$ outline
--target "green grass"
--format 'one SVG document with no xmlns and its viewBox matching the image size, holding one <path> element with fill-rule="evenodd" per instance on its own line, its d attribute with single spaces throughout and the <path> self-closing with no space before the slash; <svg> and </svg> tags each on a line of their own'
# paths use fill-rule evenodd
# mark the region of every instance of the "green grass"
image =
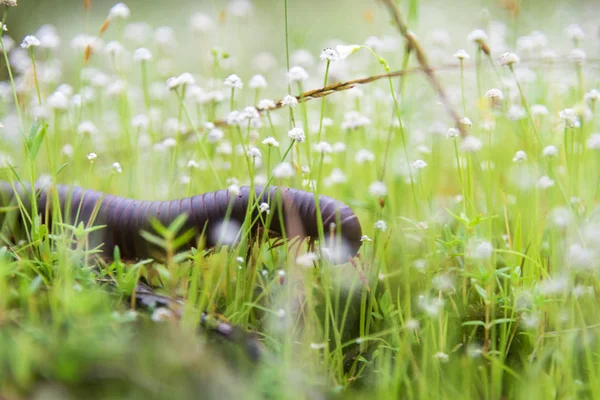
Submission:
<svg viewBox="0 0 600 400">
<path fill-rule="evenodd" d="M 223 188 L 267 183 L 301 188 L 340 199 L 355 209 L 367 237 L 355 262 L 336 267 L 323 258 L 306 266 L 307 245 L 271 247 L 272 242 L 226 248 L 207 256 L 202 249 L 179 256 L 170 253 L 164 264 L 151 262 L 102 264 L 91 258 L 95 244 L 85 241 L 92 227 L 42 226 L 34 210 L 22 210 L 29 222 L 22 242 L 13 239 L 4 225 L 0 255 L 0 397 L 24 398 L 33 394 L 62 397 L 255 398 L 331 398 L 490 399 L 600 398 L 598 276 L 600 264 L 600 157 L 597 100 L 589 100 L 600 79 L 592 50 L 599 43 L 591 34 L 582 42 L 567 38 L 544 45 L 539 36 L 530 37 L 531 49 L 515 46 L 523 31 L 516 19 L 506 21 L 506 49 L 518 52 L 522 63 L 502 67 L 497 38 L 490 38 L 491 58 L 464 37 L 451 38 L 472 57 L 461 64 L 452 56 L 458 48 L 418 38 L 460 117 L 469 117 L 473 126 L 463 126 L 470 138 L 447 137 L 448 129 L 456 127 L 438 97 L 399 40 L 390 50 L 372 40 L 342 61 L 318 60 L 326 36 L 305 45 L 315 60 L 304 65 L 310 77 L 307 81 L 287 83 L 285 64 L 294 68 L 304 27 L 294 23 L 295 14 L 278 15 L 272 24 L 287 34 L 276 37 L 279 67 L 262 70 L 269 84 L 266 88 L 249 88 L 253 54 L 228 54 L 225 49 L 246 38 L 235 36 L 236 24 L 252 23 L 250 16 L 236 16 L 231 11 L 207 33 L 186 33 L 211 46 L 179 48 L 151 37 L 136 45 L 127 35 L 127 20 L 113 19 L 101 39 L 123 43 L 116 55 L 96 47 L 85 66 L 85 49 L 72 49 L 66 36 L 59 48 L 14 49 L 5 57 L 12 60 L 0 110 L 5 127 L 0 129 L 1 179 L 13 181 L 66 183 L 142 199 L 177 198 Z M 402 69 L 409 71 L 404 77 L 382 80 L 262 115 L 259 127 L 247 122 L 212 130 L 208 122 L 223 119 L 263 98 L 279 99 L 330 83 Z M 156 291 L 185 301 L 181 316 L 157 323 L 153 310 L 130 310 L 132 292 L 138 279 L 159 276 L 163 284 Z M 257 364 L 244 358 L 244 335 L 234 344 L 197 330 L 204 310 L 257 335 L 264 352 Z M 165 81 L 184 72 L 179 63 L 190 65 L 195 81 L 168 91 Z M 418 0 L 403 4 L 411 26 L 423 18 Z M 580 65 L 565 57 L 577 46 L 588 50 L 588 61 Z M 141 63 L 131 56 L 142 45 L 151 51 L 153 58 Z M 292 126 L 304 128 L 307 140 L 294 142 L 287 135 Z M 241 76 L 243 88 L 226 87 L 223 83 L 232 73 Z M 282 162 L 290 163 L 293 176 L 273 172 Z M 176 246 L 176 232 L 165 229 L 166 247 Z M 543 52 L 550 48 L 560 55 L 553 63 L 544 61 Z M 268 135 L 277 138 L 279 148 L 261 144 Z M 502 90 L 502 99 L 485 96 L 492 87 Z M 95 34 L 100 28 L 82 23 L 80 31 Z M 384 25 L 388 36 L 399 38 L 392 25 Z M 512 160 L 520 149 L 526 153 L 525 161 Z M 566 27 L 552 26 L 548 34 L 554 36 Z M 547 146 L 556 146 L 557 154 L 549 157 Z M 329 227 L 320 226 L 320 236 L 329 235 Z M 71 84 L 74 94 L 69 93 L 61 83 Z M 10 11 L 6 21 L 11 34 Z"/>
</svg>

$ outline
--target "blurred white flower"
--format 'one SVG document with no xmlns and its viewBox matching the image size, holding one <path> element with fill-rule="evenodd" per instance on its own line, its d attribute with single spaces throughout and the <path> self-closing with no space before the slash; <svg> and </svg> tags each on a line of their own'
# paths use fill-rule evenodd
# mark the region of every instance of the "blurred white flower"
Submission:
<svg viewBox="0 0 600 400">
<path fill-rule="evenodd" d="M 116 3 L 109 11 L 108 19 L 112 20 L 113 19 L 128 19 L 130 15 L 130 10 L 128 6 L 123 3 Z"/>
<path fill-rule="evenodd" d="M 384 182 L 377 181 L 375 182 L 374 182 L 369 186 L 368 190 L 371 195 L 375 197 L 382 197 L 386 195 L 387 195 L 387 187 Z"/>
</svg>

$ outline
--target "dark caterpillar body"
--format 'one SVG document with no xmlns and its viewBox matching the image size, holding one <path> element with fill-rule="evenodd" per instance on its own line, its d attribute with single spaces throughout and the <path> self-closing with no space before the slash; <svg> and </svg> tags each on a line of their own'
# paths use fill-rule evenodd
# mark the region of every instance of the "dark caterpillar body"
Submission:
<svg viewBox="0 0 600 400">
<path fill-rule="evenodd" d="M 149 220 L 155 218 L 167 226 L 182 213 L 188 215 L 183 229 L 194 228 L 198 235 L 203 234 L 206 247 L 213 247 L 219 244 L 230 244 L 232 236 L 239 238 L 238 233 L 247 213 L 250 199 L 250 187 L 242 187 L 238 195 L 232 196 L 228 190 L 221 190 L 191 197 L 167 201 L 144 201 L 103 194 L 97 191 L 56 184 L 55 189 L 49 188 L 38 190 L 37 196 L 38 214 L 51 216 L 51 202 L 54 197 L 50 190 L 56 190 L 64 220 L 74 226 L 82 222 L 87 225 L 92 218 L 93 225 L 107 226 L 92 233 L 89 241 L 92 246 L 102 245 L 103 256 L 111 258 L 115 246 L 119 247 L 121 255 L 128 259 L 153 258 L 157 249 L 140 236 L 140 231 L 153 231 Z M 317 204 L 313 193 L 290 188 L 281 188 L 270 186 L 264 192 L 262 187 L 256 187 L 255 204 L 265 203 L 269 205 L 269 215 L 260 212 L 259 207 L 252 207 L 252 221 L 257 221 L 252 227 L 252 232 L 256 233 L 261 228 L 266 230 L 270 237 L 292 237 L 310 238 L 315 240 L 319 238 L 317 210 Z M 349 207 L 341 202 L 325 196 L 319 196 L 319 207 L 323 223 L 325 240 L 331 262 L 342 263 L 357 254 L 361 244 L 362 231 L 357 217 Z M 0 183 L 1 205 L 11 204 L 15 195 L 9 182 Z M 17 186 L 22 200 L 27 203 L 27 196 L 23 187 Z M 198 236 L 185 247 L 197 246 Z"/>
</svg>

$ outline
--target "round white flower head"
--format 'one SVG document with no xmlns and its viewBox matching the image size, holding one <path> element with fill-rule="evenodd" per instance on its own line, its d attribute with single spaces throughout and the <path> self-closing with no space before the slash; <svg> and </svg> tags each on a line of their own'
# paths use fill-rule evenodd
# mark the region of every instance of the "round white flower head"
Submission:
<svg viewBox="0 0 600 400">
<path fill-rule="evenodd" d="M 572 49 L 568 57 L 569 61 L 570 61 L 576 64 L 580 64 L 584 63 L 587 57 L 587 56 L 584 50 L 577 48 L 573 49 Z"/>
<path fill-rule="evenodd" d="M 5 23 L 4 25 L 1 21 L 0 23 L 0 29 L 5 32 L 7 31 L 7 27 Z"/>
<path fill-rule="evenodd" d="M 110 9 L 108 17 L 110 20 L 115 19 L 125 19 L 129 18 L 131 12 L 128 6 L 121 2 L 116 4 Z"/>
<path fill-rule="evenodd" d="M 387 228 L 387 226 L 386 222 L 382 220 L 379 220 L 375 222 L 373 226 L 374 228 L 383 232 L 385 232 Z"/>
<path fill-rule="evenodd" d="M 236 183 L 232 184 L 228 187 L 228 191 L 231 196 L 238 196 L 240 193 L 240 188 Z"/>
<path fill-rule="evenodd" d="M 418 169 L 422 169 L 426 167 L 427 165 L 427 163 L 423 160 L 417 160 L 412 163 L 413 168 Z"/>
<path fill-rule="evenodd" d="M 36 37 L 32 35 L 27 35 L 23 40 L 20 46 L 25 49 L 39 47 L 41 44 L 40 40 Z"/>
<path fill-rule="evenodd" d="M 345 151 L 346 150 L 346 146 L 345 143 L 341 142 L 337 142 L 332 145 L 334 153 L 341 153 Z"/>
<path fill-rule="evenodd" d="M 79 124 L 77 128 L 77 132 L 82 135 L 93 135 L 97 133 L 97 129 L 94 124 L 90 121 L 84 121 Z"/>
<path fill-rule="evenodd" d="M 546 176 L 543 176 L 539 178 L 536 184 L 536 187 L 540 189 L 547 189 L 553 186 L 555 182 L 550 177 Z"/>
<path fill-rule="evenodd" d="M 165 148 L 171 148 L 176 146 L 177 145 L 177 141 L 173 138 L 171 137 L 167 137 L 162 143 L 162 144 L 164 147 Z"/>
<path fill-rule="evenodd" d="M 288 178 L 293 176 L 294 174 L 294 170 L 291 164 L 287 162 L 283 162 L 276 166 L 273 171 L 273 176 L 276 178 Z"/>
<path fill-rule="evenodd" d="M 486 92 L 486 97 L 494 99 L 502 100 L 504 98 L 501 90 L 496 88 L 492 88 Z"/>
<path fill-rule="evenodd" d="M 112 169 L 116 172 L 118 173 L 122 173 L 123 171 L 121 166 L 120 163 L 116 162 L 115 161 L 112 165 Z"/>
<path fill-rule="evenodd" d="M 170 77 L 166 82 L 166 87 L 170 90 L 174 90 L 180 87 L 181 85 L 181 83 L 179 77 Z"/>
<path fill-rule="evenodd" d="M 148 61 L 152 59 L 152 53 L 146 48 L 139 48 L 134 51 L 133 55 L 133 59 L 136 61 Z"/>
<path fill-rule="evenodd" d="M 459 49 L 454 53 L 454 57 L 462 61 L 470 59 L 470 56 L 465 49 Z"/>
<path fill-rule="evenodd" d="M 196 82 L 194 77 L 189 72 L 185 72 L 178 76 L 179 81 L 182 86 L 185 85 L 192 85 Z"/>
<path fill-rule="evenodd" d="M 247 155 L 251 158 L 261 158 L 262 156 L 261 150 L 256 147 L 250 147 L 248 151 L 247 150 Z"/>
<path fill-rule="evenodd" d="M 577 41 L 582 40 L 585 36 L 585 34 L 582 28 L 577 24 L 570 24 L 570 25 L 566 27 L 565 32 L 567 35 L 569 39 Z"/>
<path fill-rule="evenodd" d="M 584 100 L 589 103 L 593 103 L 599 101 L 600 99 L 600 91 L 599 91 L 596 89 L 591 89 L 590 91 L 586 92 L 584 96 Z"/>
<path fill-rule="evenodd" d="M 144 114 L 140 114 L 138 115 L 137 115 L 132 118 L 131 123 L 132 127 L 142 131 L 146 131 L 149 127 L 150 121 L 149 117 Z"/>
<path fill-rule="evenodd" d="M 596 150 L 600 150 L 600 133 L 595 133 L 590 136 L 590 137 L 587 142 L 587 146 L 589 149 Z"/>
<path fill-rule="evenodd" d="M 482 141 L 479 139 L 473 136 L 466 136 L 462 141 L 460 145 L 462 151 L 467 152 L 475 152 L 479 151 L 482 147 Z"/>
<path fill-rule="evenodd" d="M 258 105 L 258 109 L 261 110 L 267 110 L 275 108 L 276 106 L 275 102 L 269 99 L 263 99 L 259 101 Z"/>
<path fill-rule="evenodd" d="M 520 150 L 519 151 L 518 150 L 513 158 L 513 162 L 520 163 L 526 161 L 527 161 L 527 155 L 524 151 Z"/>
<path fill-rule="evenodd" d="M 454 139 L 459 137 L 460 136 L 460 132 L 458 129 L 454 128 L 449 128 L 446 134 L 446 138 L 452 138 Z"/>
<path fill-rule="evenodd" d="M 283 106 L 288 106 L 291 108 L 293 108 L 298 105 L 298 101 L 297 98 L 291 95 L 287 95 L 283 98 L 282 103 Z"/>
<path fill-rule="evenodd" d="M 259 207 L 260 212 L 263 213 L 269 214 L 270 212 L 270 207 L 268 203 L 263 202 L 263 203 L 260 204 Z"/>
<path fill-rule="evenodd" d="M 578 116 L 574 109 L 570 108 L 566 108 L 568 109 L 561 110 L 559 113 L 559 117 L 563 120 L 567 127 L 572 128 L 579 128 L 581 125 L 581 123 Z"/>
<path fill-rule="evenodd" d="M 87 159 L 91 162 L 92 162 L 97 159 L 97 154 L 93 152 L 92 152 L 87 155 Z"/>
<path fill-rule="evenodd" d="M 228 87 L 239 89 L 243 88 L 243 83 L 240 77 L 234 74 L 232 74 L 227 77 L 224 82 L 224 85 Z"/>
<path fill-rule="evenodd" d="M 471 127 L 472 127 L 473 124 L 471 120 L 467 117 L 462 117 L 461 119 L 460 117 L 459 123 L 466 126 Z"/>
<path fill-rule="evenodd" d="M 314 146 L 316 152 L 318 152 L 324 154 L 328 154 L 333 152 L 333 148 L 332 148 L 331 144 L 325 141 L 321 141 Z"/>
<path fill-rule="evenodd" d="M 558 153 L 558 149 L 553 145 L 548 145 L 550 146 L 546 146 L 543 150 L 543 156 L 549 158 L 555 157 Z"/>
<path fill-rule="evenodd" d="M 304 142 L 305 138 L 305 133 L 302 128 L 296 127 L 288 131 L 288 137 L 293 140 L 299 142 Z"/>
<path fill-rule="evenodd" d="M 546 106 L 538 104 L 535 104 L 530 107 L 530 111 L 532 115 L 537 116 L 543 116 L 548 114 L 549 112 Z"/>
<path fill-rule="evenodd" d="M 387 187 L 384 182 L 379 181 L 378 181 L 371 183 L 368 189 L 369 192 L 372 196 L 377 197 L 382 197 L 387 195 Z"/>
<path fill-rule="evenodd" d="M 478 43 L 486 41 L 488 38 L 487 34 L 482 30 L 480 29 L 476 29 L 469 33 L 467 37 L 467 40 L 472 41 Z"/>
<path fill-rule="evenodd" d="M 331 48 L 326 48 L 321 52 L 320 57 L 320 59 L 325 61 L 326 60 L 330 62 L 334 62 L 338 60 L 339 58 L 337 51 Z"/>
<path fill-rule="evenodd" d="M 362 235 L 360 241 L 363 242 L 370 242 L 373 240 L 366 235 Z"/>
<path fill-rule="evenodd" d="M 249 83 L 249 87 L 253 89 L 262 89 L 267 87 L 267 82 L 264 76 L 260 75 L 261 74 L 256 74 L 250 79 Z"/>
<path fill-rule="evenodd" d="M 293 83 L 294 82 L 299 82 L 306 81 L 309 77 L 309 76 L 305 69 L 299 66 L 295 66 L 290 69 L 288 73 L 288 78 L 289 82 Z"/>
<path fill-rule="evenodd" d="M 449 355 L 443 352 L 437 352 L 434 356 L 434 358 L 438 360 L 442 363 L 447 363 L 449 360 Z"/>
<path fill-rule="evenodd" d="M 200 33 L 207 33 L 215 29 L 215 25 L 211 18 L 207 15 L 203 13 L 198 12 L 193 14 L 190 20 L 190 24 L 192 31 Z"/>
<path fill-rule="evenodd" d="M 360 49 L 362 47 L 359 45 L 337 45 L 336 49 L 338 60 L 343 60 L 345 59 Z"/>
<path fill-rule="evenodd" d="M 513 64 L 517 64 L 521 61 L 518 55 L 514 53 L 510 52 L 505 52 L 500 56 L 500 60 L 499 61 L 501 65 L 506 66 L 512 66 Z"/>
<path fill-rule="evenodd" d="M 66 95 L 61 91 L 56 91 L 50 95 L 47 100 L 47 105 L 51 108 L 57 110 L 66 110 L 68 107 L 68 99 Z"/>
<path fill-rule="evenodd" d="M 371 162 L 375 160 L 375 155 L 370 151 L 366 149 L 361 149 L 356 152 L 355 157 L 355 162 L 359 164 L 365 164 L 363 163 Z"/>
<path fill-rule="evenodd" d="M 123 45 L 117 41 L 109 41 L 105 46 L 103 50 L 104 50 L 104 54 L 106 54 L 114 57 L 122 53 L 123 53 L 124 49 Z"/>
<path fill-rule="evenodd" d="M 273 137 L 269 136 L 262 141 L 262 144 L 264 144 L 268 146 L 277 147 L 279 147 L 279 142 Z"/>
</svg>

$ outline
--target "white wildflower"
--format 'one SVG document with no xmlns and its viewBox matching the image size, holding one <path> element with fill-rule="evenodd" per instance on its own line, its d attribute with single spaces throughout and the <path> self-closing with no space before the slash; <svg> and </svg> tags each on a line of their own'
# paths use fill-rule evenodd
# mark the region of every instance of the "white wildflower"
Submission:
<svg viewBox="0 0 600 400">
<path fill-rule="evenodd" d="M 263 157 L 262 156 L 261 150 L 256 147 L 250 147 L 247 152 L 247 155 L 251 158 L 255 159 Z"/>
<path fill-rule="evenodd" d="M 486 92 L 486 97 L 494 99 L 502 100 L 504 98 L 503 94 L 501 90 L 496 88 L 492 88 Z"/>
<path fill-rule="evenodd" d="M 458 129 L 454 128 L 449 128 L 446 134 L 446 138 L 452 138 L 454 139 L 459 137 L 460 136 L 460 132 Z"/>
<path fill-rule="evenodd" d="M 381 230 L 379 231 L 385 232 L 387 228 L 387 226 L 386 222 L 382 220 L 378 220 L 373 224 L 374 229 Z"/>
<path fill-rule="evenodd" d="M 546 106 L 538 104 L 535 104 L 530 107 L 530 111 L 533 116 L 543 116 L 548 114 L 549 112 Z"/>
<path fill-rule="evenodd" d="M 262 141 L 262 144 L 264 144 L 271 147 L 279 147 L 279 142 L 273 137 L 269 136 Z"/>
<path fill-rule="evenodd" d="M 321 52 L 320 57 L 321 60 L 326 60 L 330 62 L 334 62 L 338 60 L 339 56 L 336 50 L 330 48 L 326 48 Z"/>
<path fill-rule="evenodd" d="M 203 13 L 198 12 L 193 14 L 190 20 L 190 24 L 192 31 L 200 33 L 207 33 L 215 29 L 215 25 L 212 19 L 207 15 Z"/>
<path fill-rule="evenodd" d="M 573 40 L 578 41 L 582 40 L 585 36 L 585 34 L 582 28 L 577 24 L 571 24 L 566 27 L 565 32 L 567 35 L 569 39 Z"/>
<path fill-rule="evenodd" d="M 301 67 L 297 66 L 295 66 L 290 69 L 288 73 L 288 79 L 290 83 L 297 82 L 301 82 L 306 81 L 309 77 L 309 76 L 305 69 Z"/>
<path fill-rule="evenodd" d="M 273 171 L 273 176 L 276 178 L 280 178 L 282 179 L 292 177 L 294 174 L 294 170 L 291 164 L 287 162 L 283 162 L 276 166 Z"/>
<path fill-rule="evenodd" d="M 314 145 L 314 148 L 316 152 L 324 154 L 328 154 L 333 152 L 333 148 L 332 147 L 329 143 L 325 141 L 322 141 Z"/>
<path fill-rule="evenodd" d="M 253 75 L 249 82 L 249 87 L 252 89 L 262 89 L 267 87 L 267 81 L 265 77 L 259 74 Z"/>
<path fill-rule="evenodd" d="M 541 176 L 536 183 L 536 187 L 540 189 L 547 189 L 553 186 L 555 182 L 550 177 L 546 176 Z"/>
<path fill-rule="evenodd" d="M 479 139 L 473 136 L 466 136 L 462 141 L 460 145 L 462 151 L 467 152 L 475 152 L 479 151 L 482 147 L 482 141 Z"/>
<path fill-rule="evenodd" d="M 568 57 L 569 61 L 570 61 L 576 64 L 581 64 L 585 62 L 587 57 L 586 53 L 583 49 L 575 48 L 577 49 L 572 49 Z"/>
<path fill-rule="evenodd" d="M 79 124 L 77 128 L 77 132 L 82 135 L 94 135 L 97 133 L 97 129 L 94 124 L 90 121 L 84 121 Z"/>
<path fill-rule="evenodd" d="M 462 49 L 458 49 L 454 54 L 454 57 L 461 61 L 468 60 L 470 57 L 466 50 Z"/>
<path fill-rule="evenodd" d="M 594 150 L 600 150 L 600 133 L 593 133 L 589 138 L 587 142 L 587 148 Z"/>
<path fill-rule="evenodd" d="M 116 3 L 109 11 L 108 19 L 112 20 L 115 19 L 125 19 L 129 18 L 130 14 L 130 10 L 128 6 L 123 3 Z"/>
<path fill-rule="evenodd" d="M 240 187 L 236 184 L 232 184 L 228 187 L 228 191 L 230 195 L 234 197 L 239 195 L 240 193 Z"/>
<path fill-rule="evenodd" d="M 462 117 L 461 119 L 460 117 L 459 123 L 466 126 L 471 127 L 472 127 L 473 124 L 471 120 L 467 117 Z"/>
<path fill-rule="evenodd" d="M 231 88 L 239 89 L 243 88 L 243 83 L 240 77 L 234 74 L 232 74 L 227 77 L 224 82 L 224 85 Z"/>
<path fill-rule="evenodd" d="M 268 203 L 263 202 L 263 203 L 260 204 L 259 207 L 260 212 L 263 213 L 269 214 L 270 212 L 270 207 Z"/>
<path fill-rule="evenodd" d="M 338 60 L 343 60 L 360 49 L 361 45 L 337 45 L 336 49 Z"/>
<path fill-rule="evenodd" d="M 527 154 L 522 150 L 520 150 L 516 152 L 515 155 L 512 160 L 513 160 L 513 162 L 519 163 L 527 161 Z"/>
<path fill-rule="evenodd" d="M 488 38 L 487 34 L 483 30 L 479 29 L 476 29 L 469 33 L 467 37 L 467 40 L 479 43 L 486 41 Z"/>
<path fill-rule="evenodd" d="M 514 53 L 510 52 L 504 52 L 500 57 L 500 64 L 504 66 L 512 66 L 513 64 L 517 64 L 521 61 L 518 55 Z"/>
<path fill-rule="evenodd" d="M 119 174 L 123 172 L 122 168 L 120 164 L 121 163 L 115 162 L 112 164 L 112 168 L 116 173 L 120 173 Z"/>
<path fill-rule="evenodd" d="M 291 95 L 286 95 L 282 100 L 282 105 L 285 106 L 292 108 L 296 107 L 298 104 L 298 99 L 295 97 Z"/>
<path fill-rule="evenodd" d="M 382 182 L 378 181 L 371 183 L 368 189 L 369 192 L 372 196 L 377 197 L 382 197 L 387 195 L 387 186 Z"/>
<path fill-rule="evenodd" d="M 417 160 L 412 163 L 413 168 L 418 169 L 422 169 L 426 167 L 427 165 L 427 163 L 423 160 Z"/>
<path fill-rule="evenodd" d="M 92 152 L 87 155 L 87 159 L 91 162 L 95 161 L 97 158 L 97 154 L 93 152 Z"/>
<path fill-rule="evenodd" d="M 134 51 L 133 55 L 133 59 L 136 61 L 148 61 L 152 59 L 152 53 L 146 48 L 139 48 Z"/>
<path fill-rule="evenodd" d="M 295 127 L 288 131 L 288 137 L 293 140 L 300 143 L 305 141 L 305 135 L 304 130 L 298 127 Z"/>
<path fill-rule="evenodd" d="M 39 47 L 41 44 L 40 40 L 36 37 L 32 35 L 27 35 L 23 40 L 20 46 L 25 49 Z"/>
<path fill-rule="evenodd" d="M 259 101 L 258 105 L 258 109 L 261 110 L 265 110 L 274 109 L 276 106 L 275 102 L 269 99 L 263 99 Z"/>
<path fill-rule="evenodd" d="M 362 235 L 360 241 L 363 242 L 370 242 L 373 240 L 366 235 Z"/>
<path fill-rule="evenodd" d="M 544 148 L 542 154 L 545 157 L 550 158 L 555 157 L 558 153 L 558 149 L 553 145 L 549 145 Z"/>
</svg>

